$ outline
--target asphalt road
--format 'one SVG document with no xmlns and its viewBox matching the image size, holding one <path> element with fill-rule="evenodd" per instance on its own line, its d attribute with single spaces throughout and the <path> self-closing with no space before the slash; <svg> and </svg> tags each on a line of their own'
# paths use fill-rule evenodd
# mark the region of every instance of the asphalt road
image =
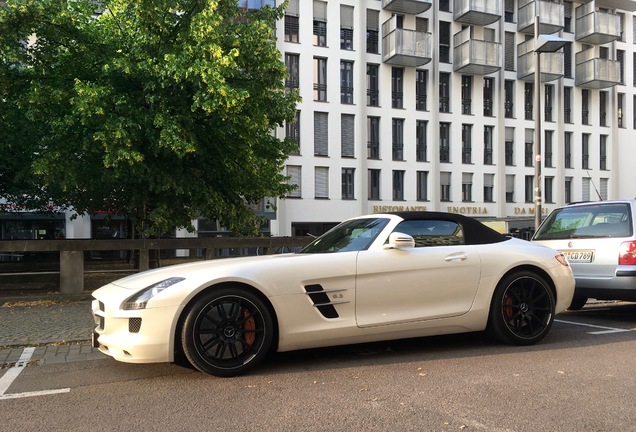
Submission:
<svg viewBox="0 0 636 432">
<path fill-rule="evenodd" d="M 636 431 L 636 304 L 588 307 L 583 312 L 559 314 L 551 332 L 540 344 L 530 347 L 513 347 L 494 343 L 481 334 L 436 337 L 276 354 L 250 375 L 226 379 L 212 377 L 175 365 L 136 365 L 119 363 L 108 359 L 28 367 L 23 368 L 4 392 L 0 389 L 0 429 L 10 431 L 134 430 L 141 431 L 410 431 Z M 12 369 L 4 369 L 0 375 L 11 373 Z"/>
</svg>

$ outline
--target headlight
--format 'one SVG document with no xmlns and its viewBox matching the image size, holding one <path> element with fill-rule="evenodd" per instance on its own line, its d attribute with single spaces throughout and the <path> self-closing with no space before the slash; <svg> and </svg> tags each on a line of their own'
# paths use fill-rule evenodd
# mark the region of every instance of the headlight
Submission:
<svg viewBox="0 0 636 432">
<path fill-rule="evenodd" d="M 156 295 L 173 285 L 186 279 L 182 277 L 174 277 L 159 282 L 145 288 L 129 298 L 122 303 L 122 309 L 127 310 L 132 310 L 145 309 L 148 301 Z"/>
</svg>

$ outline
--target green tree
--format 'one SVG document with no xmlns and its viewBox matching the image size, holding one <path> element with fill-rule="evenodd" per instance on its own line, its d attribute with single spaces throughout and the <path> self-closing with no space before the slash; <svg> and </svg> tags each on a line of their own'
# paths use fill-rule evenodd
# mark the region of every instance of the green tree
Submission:
<svg viewBox="0 0 636 432">
<path fill-rule="evenodd" d="M 251 207 L 265 197 L 280 197 L 291 190 L 281 170 L 293 144 L 274 137 L 273 128 L 293 119 L 299 96 L 284 89 L 286 70 L 276 46 L 274 22 L 282 16 L 282 6 L 245 12 L 232 0 L 8 0 L 0 12 L 0 195 L 27 208 L 45 209 L 51 199 L 59 207 L 72 209 L 79 214 L 106 211 L 133 219 L 140 234 L 157 234 L 178 227 L 190 227 L 190 221 L 199 216 L 217 220 L 235 232 L 254 233 L 259 223 Z"/>
</svg>

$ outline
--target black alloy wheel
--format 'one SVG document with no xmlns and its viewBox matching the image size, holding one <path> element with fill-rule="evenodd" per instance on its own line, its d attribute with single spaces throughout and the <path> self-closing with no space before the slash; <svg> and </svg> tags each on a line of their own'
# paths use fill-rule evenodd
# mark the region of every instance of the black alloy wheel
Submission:
<svg viewBox="0 0 636 432">
<path fill-rule="evenodd" d="M 268 308 L 259 297 L 241 288 L 221 288 L 211 290 L 196 301 L 188 310 L 182 330 L 182 342 L 184 354 L 193 366 L 202 372 L 223 377 L 240 375 L 259 364 L 266 356 L 271 348 L 273 339 L 273 321 Z"/>
<path fill-rule="evenodd" d="M 531 345 L 542 339 L 549 331 L 553 323 L 555 312 L 555 302 L 552 290 L 542 277 L 532 272 L 524 271 L 509 275 L 500 282 L 495 292 L 491 306 L 489 321 L 489 330 L 497 339 L 505 343 L 520 345 Z"/>
</svg>

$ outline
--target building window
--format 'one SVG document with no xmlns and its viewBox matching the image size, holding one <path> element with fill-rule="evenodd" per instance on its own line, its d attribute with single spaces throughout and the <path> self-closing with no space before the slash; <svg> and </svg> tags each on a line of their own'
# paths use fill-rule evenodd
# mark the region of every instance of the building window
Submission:
<svg viewBox="0 0 636 432">
<path fill-rule="evenodd" d="M 493 134 L 494 126 L 484 126 L 484 156 L 483 163 L 486 165 L 493 165 Z"/>
<path fill-rule="evenodd" d="M 553 91 L 554 87 L 551 85 L 545 85 L 545 94 L 544 96 L 545 100 L 544 113 L 544 117 L 546 122 L 552 122 L 552 111 L 553 95 Z"/>
<path fill-rule="evenodd" d="M 484 174 L 484 187 L 483 185 L 484 202 L 494 202 L 494 174 Z"/>
<path fill-rule="evenodd" d="M 416 70 L 416 110 L 421 111 L 426 111 L 427 107 L 427 80 L 428 72 L 424 70 Z"/>
<path fill-rule="evenodd" d="M 341 156 L 351 158 L 355 157 L 355 115 L 349 114 L 341 114 Z"/>
<path fill-rule="evenodd" d="M 525 134 L 525 144 L 524 161 L 524 166 L 529 167 L 535 166 L 533 165 L 534 155 L 534 130 L 530 129 L 526 129 Z"/>
<path fill-rule="evenodd" d="M 582 169 L 589 169 L 589 142 L 590 134 L 584 133 L 582 136 Z"/>
<path fill-rule="evenodd" d="M 564 4 L 564 32 L 568 33 L 572 33 L 571 19 L 572 17 L 572 3 L 569 1 L 564 1 L 563 6 Z"/>
<path fill-rule="evenodd" d="M 328 156 L 328 113 L 320 112 L 314 112 L 314 156 Z"/>
<path fill-rule="evenodd" d="M 380 200 L 380 176 L 381 170 L 377 169 L 368 169 L 368 200 Z"/>
<path fill-rule="evenodd" d="M 462 163 L 467 164 L 472 164 L 472 125 L 466 124 L 462 124 Z"/>
<path fill-rule="evenodd" d="M 353 33 L 354 35 L 353 26 L 353 13 L 354 9 L 352 6 L 340 5 L 340 45 L 341 49 L 346 50 L 353 50 Z"/>
<path fill-rule="evenodd" d="M 314 87 L 313 95 L 315 101 L 327 101 L 327 58 L 322 58 L 317 57 L 313 59 L 314 65 Z"/>
<path fill-rule="evenodd" d="M 440 156 L 440 162 L 450 162 L 450 123 L 440 123 L 440 150 L 439 148 Z"/>
<path fill-rule="evenodd" d="M 315 167 L 315 198 L 320 199 L 329 199 L 329 167 Z"/>
<path fill-rule="evenodd" d="M 599 199 L 604 201 L 608 199 L 608 187 L 609 179 L 605 178 L 601 178 L 600 181 L 599 190 L 600 188 L 599 195 L 600 195 Z"/>
<path fill-rule="evenodd" d="M 623 115 L 625 111 L 625 94 L 623 93 L 618 93 L 617 96 L 617 119 L 618 127 L 621 128 L 625 128 L 625 124 L 623 120 Z"/>
<path fill-rule="evenodd" d="M 504 86 L 505 96 L 504 108 L 505 110 L 505 118 L 514 118 L 514 81 L 510 80 L 505 80 Z"/>
<path fill-rule="evenodd" d="M 525 120 L 533 120 L 533 109 L 534 93 L 533 91 L 534 87 L 533 83 L 525 83 L 524 90 L 524 100 L 525 116 Z"/>
<path fill-rule="evenodd" d="M 368 159 L 379 159 L 380 139 L 380 117 L 367 117 L 367 124 L 368 144 L 367 143 L 368 154 L 367 155 Z"/>
<path fill-rule="evenodd" d="M 439 21 L 439 63 L 450 63 L 450 52 L 451 30 L 451 23 L 444 21 Z"/>
<path fill-rule="evenodd" d="M 427 122 L 419 119 L 416 123 L 416 161 L 421 162 L 427 162 Z"/>
<path fill-rule="evenodd" d="M 514 166 L 514 138 L 511 133 L 511 135 L 509 139 L 508 136 L 505 141 L 505 165 L 508 166 Z M 506 128 L 507 130 L 513 128 Z"/>
<path fill-rule="evenodd" d="M 525 202 L 528 203 L 532 203 L 534 200 L 534 176 L 526 175 L 525 178 Z"/>
<path fill-rule="evenodd" d="M 514 201 L 514 194 L 515 176 L 513 175 L 506 175 L 506 191 L 505 195 L 507 204 L 508 203 L 513 203 Z"/>
<path fill-rule="evenodd" d="M 552 177 L 545 177 L 543 199 L 545 203 L 554 203 L 553 192 L 553 182 L 554 178 Z"/>
<path fill-rule="evenodd" d="M 351 61 L 340 61 L 341 89 L 341 103 L 346 104 L 353 104 L 353 67 L 354 63 Z"/>
<path fill-rule="evenodd" d="M 484 78 L 483 97 L 483 115 L 488 117 L 493 116 L 493 100 L 494 78 Z"/>
<path fill-rule="evenodd" d="M 379 69 L 378 65 L 374 64 L 367 64 L 367 106 L 379 106 L 379 88 L 378 84 L 379 80 Z"/>
<path fill-rule="evenodd" d="M 564 202 L 568 204 L 572 202 L 571 188 L 572 182 L 572 178 L 567 178 L 565 179 L 564 190 Z"/>
<path fill-rule="evenodd" d="M 392 67 L 392 108 L 403 109 L 403 79 L 404 69 L 400 68 Z"/>
<path fill-rule="evenodd" d="M 608 92 L 604 91 L 599 91 L 599 120 L 600 126 L 604 127 L 607 126 L 607 106 Z"/>
<path fill-rule="evenodd" d="M 625 83 L 625 51 L 623 50 L 617 50 L 616 53 L 617 62 L 619 65 L 619 83 L 622 85 L 626 84 Z"/>
<path fill-rule="evenodd" d="M 342 199 L 355 199 L 354 192 L 354 180 L 355 168 L 342 168 Z"/>
<path fill-rule="evenodd" d="M 327 2 L 325 1 L 314 0 L 313 5 L 313 10 L 314 14 L 313 21 L 313 43 L 315 46 L 326 47 L 327 35 Z"/>
<path fill-rule="evenodd" d="M 404 160 L 404 119 L 398 119 L 394 118 L 392 121 L 392 159 L 395 161 L 400 161 Z"/>
<path fill-rule="evenodd" d="M 451 172 L 440 172 L 440 200 L 443 202 L 447 202 L 451 201 Z"/>
<path fill-rule="evenodd" d="M 287 184 L 295 186 L 294 190 L 288 193 L 287 197 L 292 198 L 302 198 L 301 191 L 301 170 L 302 170 L 301 166 L 289 165 L 287 167 L 287 176 L 290 177 Z"/>
<path fill-rule="evenodd" d="M 285 42 L 298 43 L 299 41 L 299 17 L 295 16 L 285 15 L 284 26 L 284 38 Z"/>
<path fill-rule="evenodd" d="M 285 62 L 288 76 L 285 82 L 286 90 L 289 91 L 299 88 L 299 55 L 286 53 L 285 56 Z"/>
<path fill-rule="evenodd" d="M 472 76 L 462 75 L 462 114 L 469 115 L 472 113 Z"/>
<path fill-rule="evenodd" d="M 572 168 L 572 132 L 565 132 L 564 135 L 564 167 L 567 168 Z"/>
<path fill-rule="evenodd" d="M 585 178 L 582 178 L 582 201 L 590 201 L 590 190 L 591 178 L 587 177 L 583 177 Z"/>
<path fill-rule="evenodd" d="M 366 53 L 379 54 L 379 11 L 375 10 L 367 9 L 367 19 L 366 42 Z"/>
<path fill-rule="evenodd" d="M 472 183 L 473 173 L 462 173 L 462 202 L 472 202 Z"/>
<path fill-rule="evenodd" d="M 567 43 L 563 48 L 564 73 L 564 77 L 569 78 L 573 78 L 572 71 L 572 45 L 574 44 Z"/>
<path fill-rule="evenodd" d="M 445 12 L 450 12 L 450 0 L 439 0 L 439 10 Z"/>
<path fill-rule="evenodd" d="M 293 121 L 287 121 L 285 124 L 285 136 L 287 140 L 295 143 L 295 148 L 292 154 L 296 155 L 300 155 L 300 111 L 296 111 L 295 117 Z"/>
<path fill-rule="evenodd" d="M 545 167 L 553 167 L 553 135 L 554 131 L 546 130 L 544 134 L 545 135 L 544 140 L 544 149 L 543 158 Z"/>
<path fill-rule="evenodd" d="M 514 4 L 514 0 L 505 0 L 504 3 L 504 21 L 508 23 L 514 23 L 514 13 L 515 9 Z"/>
<path fill-rule="evenodd" d="M 450 73 L 440 73 L 439 90 L 439 111 L 445 113 L 450 113 Z"/>
<path fill-rule="evenodd" d="M 393 200 L 400 201 L 404 200 L 404 175 L 405 171 L 399 170 L 393 170 Z"/>
<path fill-rule="evenodd" d="M 572 87 L 564 86 L 564 123 L 572 123 Z"/>
<path fill-rule="evenodd" d="M 582 89 L 581 114 L 582 112 L 582 124 L 587 125 L 589 125 L 589 90 L 587 89 Z"/>
<path fill-rule="evenodd" d="M 417 197 L 416 196 L 417 201 L 428 201 L 428 171 L 416 171 L 417 181 L 417 185 L 416 189 Z"/>
<path fill-rule="evenodd" d="M 602 170 L 607 170 L 607 140 L 608 136 L 606 135 L 600 135 L 599 146 L 599 169 Z"/>
</svg>

